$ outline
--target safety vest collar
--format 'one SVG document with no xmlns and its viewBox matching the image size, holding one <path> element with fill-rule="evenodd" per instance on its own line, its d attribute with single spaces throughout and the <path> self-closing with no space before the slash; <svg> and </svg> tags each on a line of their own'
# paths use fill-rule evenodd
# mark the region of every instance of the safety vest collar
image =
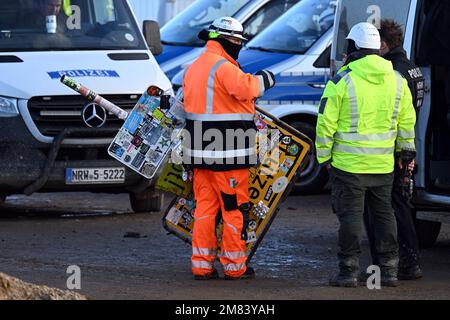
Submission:
<svg viewBox="0 0 450 320">
<path fill-rule="evenodd" d="M 218 42 L 213 40 L 209 40 L 206 45 L 206 52 L 209 53 L 221 56 L 225 58 L 230 62 L 236 66 L 239 67 L 239 64 L 229 55 L 226 52 L 223 48 Z"/>
</svg>

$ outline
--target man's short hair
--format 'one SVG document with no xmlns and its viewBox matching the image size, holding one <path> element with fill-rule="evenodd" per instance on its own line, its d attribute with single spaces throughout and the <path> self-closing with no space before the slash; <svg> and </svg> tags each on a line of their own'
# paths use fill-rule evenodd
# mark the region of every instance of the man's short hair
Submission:
<svg viewBox="0 0 450 320">
<path fill-rule="evenodd" d="M 380 36 L 382 41 L 386 42 L 386 43 L 390 49 L 392 49 L 401 46 L 403 43 L 403 32 L 402 28 L 398 23 L 393 20 L 387 19 L 382 19 L 381 22 Z"/>
</svg>

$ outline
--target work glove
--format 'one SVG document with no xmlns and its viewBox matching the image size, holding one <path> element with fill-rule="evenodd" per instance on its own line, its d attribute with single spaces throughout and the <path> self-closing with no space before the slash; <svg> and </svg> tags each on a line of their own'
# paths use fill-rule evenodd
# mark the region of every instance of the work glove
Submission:
<svg viewBox="0 0 450 320">
<path fill-rule="evenodd" d="M 275 85 L 275 77 L 273 73 L 271 71 L 267 70 L 261 70 L 255 73 L 256 76 L 261 76 L 263 79 L 265 90 L 267 90 L 271 88 Z"/>
</svg>

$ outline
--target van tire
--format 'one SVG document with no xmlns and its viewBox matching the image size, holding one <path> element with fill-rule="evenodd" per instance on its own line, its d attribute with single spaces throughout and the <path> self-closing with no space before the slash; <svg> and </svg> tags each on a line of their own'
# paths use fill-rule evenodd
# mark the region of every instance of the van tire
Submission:
<svg viewBox="0 0 450 320">
<path fill-rule="evenodd" d="M 311 155 L 310 162 L 303 171 L 298 177 L 294 187 L 292 190 L 292 195 L 309 194 L 313 194 L 321 192 L 324 187 L 328 182 L 329 178 L 328 170 L 324 167 L 320 167 L 316 157 L 316 153 Z M 309 123 L 298 121 L 294 121 L 289 124 L 296 129 L 310 138 L 314 143 L 316 136 L 315 127 Z"/>
<path fill-rule="evenodd" d="M 134 212 L 137 213 L 160 212 L 162 211 L 164 200 L 164 195 L 160 192 L 153 188 L 150 188 L 143 192 L 138 194 L 132 193 L 129 194 L 131 206 Z"/>
<path fill-rule="evenodd" d="M 441 227 L 441 222 L 430 221 L 415 219 L 415 226 L 418 239 L 419 243 L 419 247 L 426 248 L 432 247 L 435 243 L 439 235 Z"/>
</svg>

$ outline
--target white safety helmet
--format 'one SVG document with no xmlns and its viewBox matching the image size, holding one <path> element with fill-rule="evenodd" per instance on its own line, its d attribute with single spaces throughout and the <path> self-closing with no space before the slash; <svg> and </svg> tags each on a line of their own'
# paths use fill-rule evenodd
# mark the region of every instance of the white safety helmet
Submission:
<svg viewBox="0 0 450 320">
<path fill-rule="evenodd" d="M 367 22 L 362 22 L 353 26 L 348 35 L 346 39 L 350 39 L 354 41 L 358 49 L 372 49 L 379 50 L 381 46 L 381 41 L 379 32 L 377 28 L 373 25 Z"/>
<path fill-rule="evenodd" d="M 243 35 L 243 27 L 241 23 L 235 19 L 231 17 L 222 17 L 214 20 L 207 31 L 210 32 L 214 32 L 219 35 L 222 35 L 232 37 L 243 40 L 247 40 Z"/>
</svg>

